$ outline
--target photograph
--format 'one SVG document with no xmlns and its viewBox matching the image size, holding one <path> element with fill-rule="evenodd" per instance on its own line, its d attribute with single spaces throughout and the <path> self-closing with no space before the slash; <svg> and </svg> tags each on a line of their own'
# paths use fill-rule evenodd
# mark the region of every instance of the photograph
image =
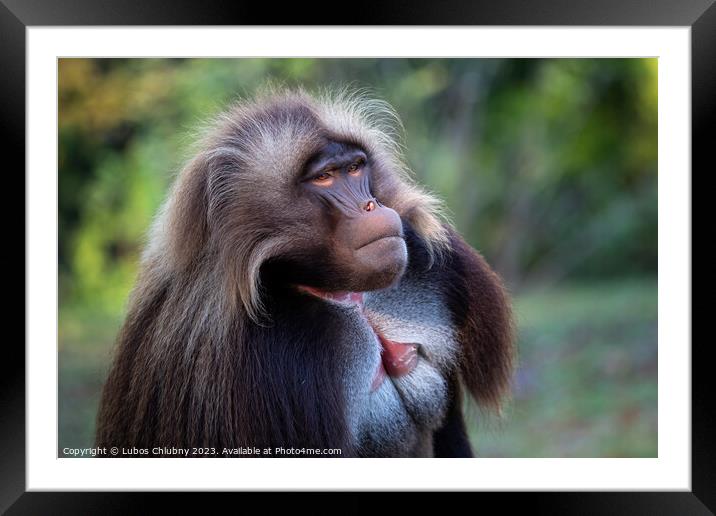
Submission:
<svg viewBox="0 0 716 516">
<path fill-rule="evenodd" d="M 57 458 L 455 457 L 475 458 L 658 458 L 658 160 L 659 58 L 651 57 L 605 58 L 96 58 L 57 58 L 58 229 Z"/>
</svg>

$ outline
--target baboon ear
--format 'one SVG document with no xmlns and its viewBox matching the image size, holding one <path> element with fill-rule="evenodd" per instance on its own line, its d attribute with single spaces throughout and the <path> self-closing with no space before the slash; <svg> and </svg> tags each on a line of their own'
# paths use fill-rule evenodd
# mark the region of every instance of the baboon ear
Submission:
<svg viewBox="0 0 716 516">
<path fill-rule="evenodd" d="M 167 209 L 166 229 L 169 236 L 169 252 L 174 265 L 181 269 L 186 269 L 199 259 L 206 242 L 208 235 L 207 213 L 208 209 L 208 165 L 204 156 L 200 154 L 187 164 L 180 174 L 174 186 Z"/>
<path fill-rule="evenodd" d="M 492 270 L 483 257 L 471 247 L 453 230 L 449 228 L 450 266 L 454 275 L 449 291 L 449 304 L 455 317 L 460 348 L 460 373 L 464 385 L 480 406 L 498 410 L 509 391 L 513 372 L 515 351 L 513 322 L 508 295 L 499 276 Z"/>
</svg>

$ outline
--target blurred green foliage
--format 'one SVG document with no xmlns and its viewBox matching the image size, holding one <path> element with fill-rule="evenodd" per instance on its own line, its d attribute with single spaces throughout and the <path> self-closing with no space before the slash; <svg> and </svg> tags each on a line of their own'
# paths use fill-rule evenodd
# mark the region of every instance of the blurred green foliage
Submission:
<svg viewBox="0 0 716 516">
<path fill-rule="evenodd" d="M 478 413 L 477 424 L 472 427 L 474 445 L 482 456 L 513 457 L 657 457 L 657 353 L 657 282 L 633 279 L 628 281 L 562 285 L 557 287 L 535 289 L 516 297 L 515 311 L 520 333 L 520 366 L 515 377 L 512 400 L 499 424 L 490 418 L 482 425 Z"/>
<path fill-rule="evenodd" d="M 59 68 L 60 445 L 89 445 L 98 394 L 108 363 L 111 343 L 121 321 L 148 226 L 173 177 L 187 157 L 197 128 L 233 100 L 250 94 L 268 81 L 309 88 L 349 85 L 369 90 L 395 106 L 406 128 L 406 156 L 419 181 L 445 200 L 457 228 L 506 279 L 520 311 L 520 367 L 516 377 L 514 402 L 496 433 L 479 428 L 474 438 L 483 455 L 518 456 L 656 456 L 657 108 L 657 59 L 60 59 Z"/>
</svg>

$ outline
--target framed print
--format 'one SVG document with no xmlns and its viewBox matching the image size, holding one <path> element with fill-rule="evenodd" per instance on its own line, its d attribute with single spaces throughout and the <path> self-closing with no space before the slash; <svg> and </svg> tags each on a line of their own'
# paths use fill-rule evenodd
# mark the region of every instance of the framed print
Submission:
<svg viewBox="0 0 716 516">
<path fill-rule="evenodd" d="M 6 1 L 1 5 L 5 146 L 25 172 L 26 223 L 7 228 L 25 236 L 25 346 L 6 359 L 2 505 L 11 514 L 121 507 L 137 491 L 526 491 L 518 499 L 546 511 L 708 513 L 715 507 L 707 358 L 692 336 L 691 169 L 705 167 L 708 129 L 714 125 L 716 7 L 706 0 L 683 4 L 571 5 L 524 9 L 478 4 L 438 12 L 426 6 L 407 13 L 381 5 L 363 27 L 295 19 L 301 26 L 251 26 L 257 15 L 151 2 L 135 12 L 126 4 L 99 11 L 94 3 L 70 8 Z M 16 220 L 20 209 L 7 204 L 7 220 Z"/>
</svg>

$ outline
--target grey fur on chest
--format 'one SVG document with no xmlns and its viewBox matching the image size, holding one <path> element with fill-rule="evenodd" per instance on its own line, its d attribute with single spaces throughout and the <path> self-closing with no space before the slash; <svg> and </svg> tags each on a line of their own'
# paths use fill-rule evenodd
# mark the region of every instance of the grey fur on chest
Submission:
<svg viewBox="0 0 716 516">
<path fill-rule="evenodd" d="M 457 346 L 449 312 L 439 290 L 418 274 L 409 274 L 397 285 L 389 289 L 366 293 L 364 311 L 357 308 L 338 308 L 344 321 L 344 366 L 346 378 L 347 417 L 354 442 L 363 456 L 428 456 L 432 454 L 432 433 L 443 421 L 448 400 L 447 376 L 455 362 Z M 371 393 L 371 384 L 380 362 L 381 347 L 372 327 L 376 327 L 389 340 L 419 344 L 419 360 L 415 369 L 401 378 L 387 378 L 378 389 Z"/>
</svg>

